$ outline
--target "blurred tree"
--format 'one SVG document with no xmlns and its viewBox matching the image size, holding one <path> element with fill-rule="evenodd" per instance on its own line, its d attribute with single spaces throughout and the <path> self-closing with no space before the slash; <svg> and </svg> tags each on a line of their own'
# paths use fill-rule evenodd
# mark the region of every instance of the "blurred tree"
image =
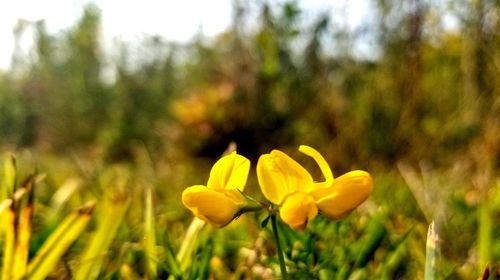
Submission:
<svg viewBox="0 0 500 280">
<path fill-rule="evenodd" d="M 499 23 L 495 16 L 499 3 L 485 0 L 435 3 L 423 0 L 377 0 L 369 2 L 374 9 L 373 18 L 358 30 L 349 30 L 346 17 L 330 19 L 331 13 L 319 13 L 307 24 L 296 0 L 276 4 L 260 3 L 253 6 L 243 1 L 235 1 L 233 24 L 229 30 L 213 39 L 206 38 L 201 33 L 189 44 L 175 45 L 154 37 L 144 40 L 135 55 L 130 46 L 123 46 L 116 65 L 116 79 L 104 81 L 102 73 L 106 64 L 99 45 L 100 14 L 95 6 L 87 5 L 80 20 L 64 34 L 48 35 L 43 22 L 20 22 L 16 32 L 18 40 L 29 27 L 34 29 L 36 45 L 28 60 L 21 50 L 13 57 L 13 72 L 2 75 L 1 87 L 3 141 L 29 146 L 34 145 L 54 150 L 63 150 L 69 147 L 99 148 L 112 160 L 132 158 L 137 142 L 160 154 L 170 145 L 189 154 L 217 157 L 231 141 L 236 141 L 241 152 L 252 159 L 276 146 L 295 146 L 301 142 L 316 143 L 332 155 L 328 160 L 347 170 L 354 161 L 390 167 L 397 160 L 419 161 L 423 158 L 442 163 L 452 160 L 456 151 L 464 151 L 474 141 L 496 143 L 496 138 L 481 139 L 476 137 L 496 123 L 498 92 Z M 358 40 L 366 40 L 366 33 L 377 39 L 373 46 L 379 56 L 368 59 L 357 56 L 352 48 Z M 443 27 L 442 14 L 450 14 L 461 20 L 458 32 Z M 252 12 L 258 15 L 255 27 L 249 29 Z"/>
<path fill-rule="evenodd" d="M 161 51 L 168 47 L 158 38 L 151 38 L 150 45 L 145 48 L 145 53 L 149 53 L 153 59 L 134 70 L 127 69 L 127 61 L 122 61 L 117 68 L 117 79 L 114 85 L 113 101 L 107 109 L 112 114 L 110 124 L 102 139 L 107 151 L 107 157 L 111 160 L 123 160 L 132 158 L 134 147 L 140 144 L 155 151 L 161 151 L 166 139 L 162 139 L 161 129 L 170 119 L 169 107 L 176 88 L 175 61 L 175 49 L 172 45 L 164 59 Z M 127 55 L 125 49 L 121 56 Z"/>
</svg>

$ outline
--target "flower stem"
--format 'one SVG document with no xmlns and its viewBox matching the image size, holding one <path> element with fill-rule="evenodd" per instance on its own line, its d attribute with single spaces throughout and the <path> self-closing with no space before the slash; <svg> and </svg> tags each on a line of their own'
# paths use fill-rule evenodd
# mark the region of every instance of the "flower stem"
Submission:
<svg viewBox="0 0 500 280">
<path fill-rule="evenodd" d="M 237 216 L 241 215 L 248 212 L 255 212 L 265 209 L 262 206 L 258 205 L 248 205 L 250 206 L 245 206 L 240 209 L 240 211 L 238 211 Z"/>
<path fill-rule="evenodd" d="M 281 273 L 282 275 L 282 279 L 286 280 L 288 279 L 288 275 L 286 269 L 284 257 L 280 242 L 276 218 L 276 214 L 272 213 L 274 214 L 271 214 L 271 219 L 272 227 L 276 243 L 278 256 L 279 260 Z"/>
</svg>

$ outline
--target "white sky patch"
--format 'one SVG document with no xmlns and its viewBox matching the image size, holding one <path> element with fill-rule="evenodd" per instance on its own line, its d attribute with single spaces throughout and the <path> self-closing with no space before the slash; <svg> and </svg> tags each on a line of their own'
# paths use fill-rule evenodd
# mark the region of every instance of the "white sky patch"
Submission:
<svg viewBox="0 0 500 280">
<path fill-rule="evenodd" d="M 230 25 L 231 11 L 231 0 L 225 0 L 207 1 L 195 0 L 171 1 L 139 0 L 120 1 L 110 0 L 101 0 L 96 3 L 101 9 L 103 31 L 105 36 L 116 37 L 126 40 L 134 39 L 138 35 L 160 35 L 170 40 L 179 41 L 185 41 L 189 39 L 202 27 L 204 34 L 211 36 L 221 32 Z"/>
<path fill-rule="evenodd" d="M 0 69 L 9 69 L 12 53 L 14 49 L 14 39 L 13 30 L 19 19 L 31 21 L 44 20 L 49 34 L 55 34 L 75 24 L 80 17 L 84 6 L 90 3 L 95 3 L 101 10 L 102 43 L 106 53 L 113 48 L 115 40 L 126 42 L 135 42 L 147 36 L 158 35 L 168 40 L 184 42 L 190 39 L 199 31 L 208 36 L 212 36 L 224 31 L 230 25 L 232 9 L 231 0 L 215 0 L 211 1 L 193 0 L 174 1 L 134 0 L 119 1 L 109 0 L 75 0 L 71 1 L 59 0 L 40 1 L 34 0 L 18 0 L 14 1 L 0 1 Z M 28 49 L 33 42 L 22 38 L 22 49 Z"/>
<path fill-rule="evenodd" d="M 205 35 L 210 37 L 225 31 L 232 23 L 233 0 L 124 0 L 120 1 L 114 0 L 20 0 L 0 1 L 0 70 L 5 70 L 9 68 L 14 47 L 14 39 L 13 30 L 19 19 L 23 19 L 34 22 L 38 20 L 45 20 L 45 25 L 49 34 L 56 34 L 75 25 L 77 20 L 81 17 L 84 6 L 93 2 L 101 11 L 101 43 L 103 47 L 104 54 L 108 57 L 113 54 L 117 46 L 116 42 L 121 42 L 132 45 L 141 43 L 142 39 L 154 36 L 159 36 L 169 41 L 186 42 L 191 39 L 200 31 Z M 303 10 L 305 16 L 314 18 L 318 13 L 331 12 L 331 22 L 338 27 L 344 28 L 351 33 L 374 21 L 374 2 L 369 0 L 298 0 L 299 7 Z M 356 39 L 352 52 L 355 56 L 368 57 L 377 51 L 374 40 L 368 32 Z M 24 54 L 33 44 L 32 32 L 27 32 L 21 40 L 21 46 Z M 447 15 L 444 19 L 447 26 L 457 26 L 457 20 Z M 257 2 L 250 0 L 245 0 L 254 8 Z M 286 0 L 280 0 L 272 3 L 282 3 Z M 257 18 L 248 18 L 253 21 Z M 253 17 L 252 13 L 247 16 Z"/>
<path fill-rule="evenodd" d="M 10 66 L 11 56 L 15 45 L 13 30 L 17 24 L 19 19 L 35 22 L 39 20 L 46 19 L 46 27 L 51 34 L 56 33 L 60 31 L 74 23 L 75 19 L 81 15 L 83 1 L 77 1 L 51 0 L 46 1 L 26 0 L 17 0 L 15 1 L 0 1 L 0 69 L 6 69 Z M 30 41 L 23 37 L 23 43 Z"/>
</svg>

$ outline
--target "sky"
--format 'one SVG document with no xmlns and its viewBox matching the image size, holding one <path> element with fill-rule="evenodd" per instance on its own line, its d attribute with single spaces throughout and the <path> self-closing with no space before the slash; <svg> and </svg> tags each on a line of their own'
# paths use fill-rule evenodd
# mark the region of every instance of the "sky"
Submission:
<svg viewBox="0 0 500 280">
<path fill-rule="evenodd" d="M 172 41 L 185 42 L 192 38 L 201 29 L 206 36 L 213 36 L 226 30 L 231 23 L 232 17 L 232 0 L 184 0 L 180 1 L 168 0 L 124 0 L 120 1 L 112 0 L 18 0 L 14 1 L 0 1 L 0 70 L 9 69 L 14 43 L 13 30 L 19 19 L 30 21 L 44 20 L 49 34 L 56 34 L 68 29 L 79 19 L 86 4 L 93 3 L 100 8 L 102 24 L 102 43 L 105 49 L 113 49 L 113 41 L 132 42 L 150 35 L 158 35 Z M 360 23 L 369 14 L 368 0 L 357 0 L 349 2 L 349 0 L 298 0 L 299 6 L 312 13 L 328 10 L 343 11 L 345 17 L 353 28 Z M 23 49 L 28 48 L 33 41 L 29 37 L 21 41 Z"/>
</svg>

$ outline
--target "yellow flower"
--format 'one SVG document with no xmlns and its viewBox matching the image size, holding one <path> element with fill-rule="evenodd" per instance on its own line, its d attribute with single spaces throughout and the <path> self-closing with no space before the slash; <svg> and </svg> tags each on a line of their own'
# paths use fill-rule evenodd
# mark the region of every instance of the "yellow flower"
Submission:
<svg viewBox="0 0 500 280">
<path fill-rule="evenodd" d="M 207 186 L 199 185 L 192 186 L 184 190 L 182 194 L 182 202 L 195 216 L 218 227 L 222 227 L 228 224 L 235 218 L 237 214 L 246 204 L 246 200 L 242 193 L 247 180 L 250 164 L 249 160 L 233 151 L 232 153 L 223 157 L 216 162 L 211 170 Z"/>
<path fill-rule="evenodd" d="M 319 213 L 331 219 L 339 219 L 361 204 L 370 195 L 372 188 L 372 179 L 368 172 L 358 170 L 349 172 L 335 179 L 328 164 L 318 151 L 308 146 L 301 145 L 299 151 L 313 158 L 319 166 L 326 181 L 321 182 L 314 182 L 310 174 L 301 165 L 281 151 L 275 149 L 269 154 L 265 154 L 260 157 L 257 166 L 257 175 L 262 192 L 267 199 L 280 207 L 280 216 L 282 220 L 296 230 L 303 230 L 309 221 Z"/>
</svg>

